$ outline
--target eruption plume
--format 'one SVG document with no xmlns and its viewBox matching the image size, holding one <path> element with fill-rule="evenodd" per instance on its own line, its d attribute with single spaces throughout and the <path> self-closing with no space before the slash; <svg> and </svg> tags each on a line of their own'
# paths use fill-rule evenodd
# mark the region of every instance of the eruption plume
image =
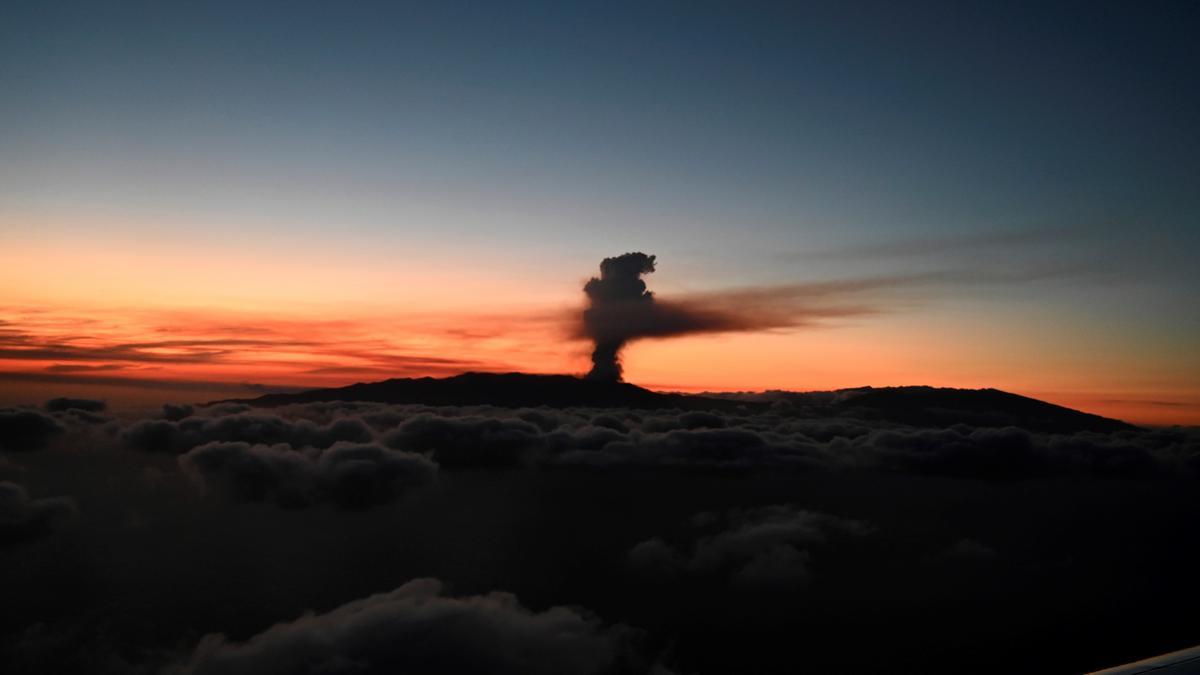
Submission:
<svg viewBox="0 0 1200 675">
<path fill-rule="evenodd" d="M 649 291 L 642 277 L 656 270 L 656 257 L 639 251 L 603 259 L 600 265 L 600 276 L 591 278 L 584 286 L 587 303 L 576 335 L 593 341 L 592 366 L 587 377 L 594 380 L 619 381 L 622 375 L 621 350 L 630 341 L 642 338 L 660 338 L 709 333 L 749 332 L 785 329 L 814 325 L 835 319 L 874 314 L 882 311 L 877 294 L 884 289 L 901 287 L 927 281 L 924 277 L 886 277 L 832 281 L 695 293 L 664 300 Z"/>
<path fill-rule="evenodd" d="M 652 314 L 655 301 L 653 293 L 647 289 L 641 275 L 655 272 L 655 256 L 634 252 L 615 257 L 605 258 L 600 265 L 600 276 L 591 278 L 583 287 L 590 303 L 583 315 L 584 332 L 596 343 L 591 357 L 593 366 L 586 377 L 597 380 L 617 381 L 621 379 L 620 350 L 629 339 L 639 336 L 636 327 L 629 319 L 640 314 Z"/>
</svg>

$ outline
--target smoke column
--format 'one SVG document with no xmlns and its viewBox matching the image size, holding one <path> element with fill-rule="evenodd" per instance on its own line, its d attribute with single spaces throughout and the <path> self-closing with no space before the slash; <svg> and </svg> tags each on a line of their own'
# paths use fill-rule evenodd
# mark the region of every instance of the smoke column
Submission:
<svg viewBox="0 0 1200 675">
<path fill-rule="evenodd" d="M 833 319 L 874 314 L 885 308 L 878 296 L 881 290 L 930 281 L 928 277 L 882 277 L 703 292 L 663 299 L 648 290 L 642 276 L 656 270 L 656 257 L 638 251 L 603 259 L 599 277 L 592 277 L 584 286 L 587 302 L 576 336 L 593 341 L 592 366 L 587 378 L 601 381 L 620 381 L 622 374 L 620 352 L 629 341 L 645 338 L 665 338 L 700 334 L 761 331 L 809 326 Z"/>
<path fill-rule="evenodd" d="M 634 322 L 622 320 L 632 314 L 652 313 L 655 301 L 653 293 L 647 289 L 641 275 L 655 272 L 655 256 L 637 252 L 604 259 L 600 265 L 600 276 L 591 278 L 583 287 L 589 303 L 583 314 L 584 333 L 593 340 L 595 346 L 591 357 L 593 365 L 587 377 L 595 380 L 620 381 L 622 371 L 619 359 L 619 352 L 628 340 L 638 335 Z"/>
</svg>

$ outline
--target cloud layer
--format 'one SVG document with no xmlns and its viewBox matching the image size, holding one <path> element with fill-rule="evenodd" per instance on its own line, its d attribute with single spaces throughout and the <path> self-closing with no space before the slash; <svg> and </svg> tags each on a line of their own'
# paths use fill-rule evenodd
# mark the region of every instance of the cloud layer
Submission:
<svg viewBox="0 0 1200 675">
<path fill-rule="evenodd" d="M 0 480 L 0 548 L 38 538 L 49 534 L 57 524 L 75 514 L 76 510 L 74 502 L 68 498 L 54 498 L 32 499 L 22 485 Z"/>
<path fill-rule="evenodd" d="M 217 441 L 197 446 L 179 457 L 179 463 L 183 470 L 205 488 L 216 488 L 238 500 L 247 501 L 271 500 L 284 507 L 299 508 L 328 500 L 347 508 L 364 508 L 396 499 L 407 489 L 431 483 L 436 477 L 437 465 L 423 455 L 396 451 L 373 444 L 356 444 L 340 442 L 325 450 L 310 449 L 299 451 L 284 443 L 272 445 Z"/>
<path fill-rule="evenodd" d="M 640 542 L 628 552 L 629 563 L 638 570 L 661 574 L 688 573 L 702 575 L 720 574 L 726 577 L 732 586 L 750 590 L 792 590 L 805 587 L 811 580 L 811 548 L 829 543 L 830 538 L 865 535 L 871 533 L 871 526 L 862 522 L 799 509 L 787 504 L 747 509 L 736 509 L 724 514 L 702 513 L 692 518 L 692 524 L 700 533 L 687 552 L 681 551 L 657 537 Z"/>
<path fill-rule="evenodd" d="M 256 409 L 242 404 L 168 405 L 141 415 L 77 398 L 44 406 L 0 409 L 6 428 L 0 466 L 0 574 L 10 581 L 9 610 L 0 620 L 0 668 L 7 672 L 292 672 L 310 666 L 333 672 L 776 672 L 849 670 L 953 673 L 980 648 L 995 656 L 977 672 L 1013 672 L 1035 659 L 1057 673 L 1081 671 L 1119 661 L 1126 652 L 1194 635 L 1187 608 L 1200 599 L 1194 576 L 1200 548 L 1183 535 L 1200 515 L 1193 496 L 1200 471 L 1200 433 L 1187 427 L 1051 434 L 1004 425 L 997 416 L 979 415 L 975 425 L 923 426 L 864 417 L 821 398 L 767 395 L 720 410 L 392 405 L 335 401 Z M 1050 637 L 1036 650 L 1020 639 L 1025 629 Z M 1155 586 L 1140 582 L 1148 565 L 1157 570 Z"/>
<path fill-rule="evenodd" d="M 304 672 L 339 673 L 411 673 L 415 674 L 486 673 L 522 675 L 577 675 L 623 672 L 647 672 L 647 666 L 638 663 L 632 646 L 635 635 L 627 626 L 605 626 L 595 617 L 579 609 L 555 607 L 537 613 L 521 605 L 513 594 L 499 592 L 463 597 L 446 596 L 443 583 L 435 579 L 416 579 L 392 591 L 353 601 L 322 614 L 308 614 L 290 622 L 278 624 L 244 642 L 233 642 L 221 634 L 205 636 L 185 664 L 167 671 L 179 675 L 260 675 Z"/>
</svg>

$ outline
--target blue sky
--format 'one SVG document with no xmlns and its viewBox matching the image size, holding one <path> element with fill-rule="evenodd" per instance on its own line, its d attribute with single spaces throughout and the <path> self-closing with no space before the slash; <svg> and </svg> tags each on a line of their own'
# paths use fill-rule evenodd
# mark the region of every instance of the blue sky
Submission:
<svg viewBox="0 0 1200 675">
<path fill-rule="evenodd" d="M 1129 345 L 1186 344 L 1200 334 L 1195 306 L 1200 276 L 1193 261 L 1200 239 L 1200 97 L 1195 3 L 628 3 L 118 3 L 22 2 L 5 5 L 0 28 L 0 241 L 12 246 L 51 237 L 163 245 L 198 240 L 266 255 L 296 247 L 349 261 L 397 256 L 466 261 L 480 272 L 572 287 L 604 256 L 637 249 L 654 252 L 673 272 L 654 281 L 661 290 L 704 289 L 915 272 L 977 270 L 983 277 L 1037 277 L 1037 283 L 955 283 L 947 296 L 1006 315 L 1051 315 L 1083 332 L 1095 331 L 1098 313 L 1140 336 Z M 1171 348 L 1180 368 L 1196 366 L 1196 357 Z"/>
</svg>

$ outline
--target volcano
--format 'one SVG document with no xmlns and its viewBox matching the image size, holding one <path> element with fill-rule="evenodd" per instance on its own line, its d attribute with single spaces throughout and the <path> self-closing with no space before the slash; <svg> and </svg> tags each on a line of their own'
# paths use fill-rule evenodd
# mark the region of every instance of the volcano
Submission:
<svg viewBox="0 0 1200 675">
<path fill-rule="evenodd" d="M 658 392 L 629 383 L 558 375 L 471 372 L 444 378 L 400 378 L 292 393 L 274 393 L 255 398 L 225 401 L 265 407 L 328 401 L 370 402 L 443 406 L 487 405 L 512 408 L 544 406 L 554 408 L 586 407 L 603 408 L 760 411 L 773 405 L 783 414 L 798 416 L 832 416 L 885 421 L 909 426 L 939 428 L 962 424 L 980 427 L 1015 427 L 1046 433 L 1107 432 L 1138 429 L 1131 424 L 996 389 L 966 389 L 913 386 L 877 388 L 866 387 L 823 392 L 773 392 L 758 394 L 690 394 Z"/>
</svg>

